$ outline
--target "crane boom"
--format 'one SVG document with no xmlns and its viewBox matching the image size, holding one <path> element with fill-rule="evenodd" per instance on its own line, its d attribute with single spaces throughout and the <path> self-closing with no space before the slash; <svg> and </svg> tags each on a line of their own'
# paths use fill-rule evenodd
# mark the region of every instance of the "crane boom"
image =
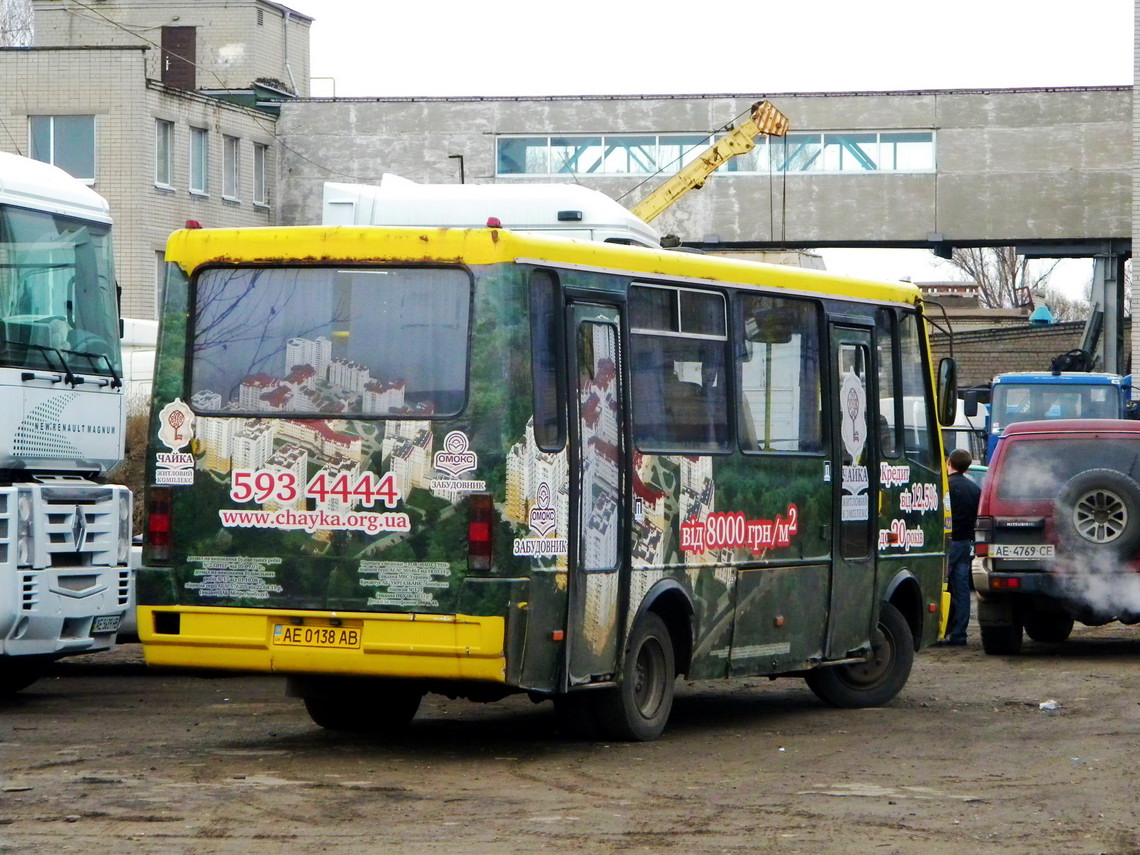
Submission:
<svg viewBox="0 0 1140 855">
<path fill-rule="evenodd" d="M 753 105 L 750 118 L 718 140 L 698 157 L 634 206 L 630 211 L 647 223 L 653 220 L 688 191 L 702 187 L 707 177 L 727 161 L 752 149 L 755 145 L 755 138 L 761 133 L 773 136 L 785 136 L 788 129 L 788 119 L 767 100 Z"/>
</svg>

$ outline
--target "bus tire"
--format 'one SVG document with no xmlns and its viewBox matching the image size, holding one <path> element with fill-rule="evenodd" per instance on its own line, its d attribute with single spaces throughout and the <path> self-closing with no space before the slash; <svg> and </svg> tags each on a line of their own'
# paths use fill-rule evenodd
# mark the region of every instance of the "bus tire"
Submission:
<svg viewBox="0 0 1140 855">
<path fill-rule="evenodd" d="M 304 703 L 311 720 L 320 727 L 330 730 L 351 733 L 382 735 L 386 732 L 402 730 L 408 726 L 417 712 L 424 692 L 416 686 L 382 685 L 371 691 L 352 690 L 330 691 L 304 697 Z"/>
<path fill-rule="evenodd" d="M 658 737 L 666 725 L 672 706 L 676 677 L 674 651 L 669 631 L 661 617 L 649 611 L 640 618 L 629 636 L 617 688 L 587 692 L 582 696 L 594 699 L 597 723 L 603 736 L 621 741 L 649 741 Z"/>
<path fill-rule="evenodd" d="M 821 667 L 809 672 L 805 677 L 808 687 L 824 702 L 839 708 L 879 707 L 894 698 L 907 682 L 914 659 L 914 644 L 912 632 L 905 619 L 895 606 L 884 601 L 881 606 L 871 654 L 866 662 L 852 664 Z"/>
</svg>

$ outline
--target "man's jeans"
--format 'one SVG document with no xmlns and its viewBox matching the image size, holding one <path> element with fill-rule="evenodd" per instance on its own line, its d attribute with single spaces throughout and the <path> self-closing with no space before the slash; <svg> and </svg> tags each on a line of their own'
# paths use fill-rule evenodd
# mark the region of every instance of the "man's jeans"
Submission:
<svg viewBox="0 0 1140 855">
<path fill-rule="evenodd" d="M 949 545 L 948 558 L 948 586 L 951 602 L 947 632 L 947 640 L 956 643 L 965 643 L 971 608 L 971 563 L 973 555 L 973 543 L 966 541 L 951 541 Z"/>
</svg>

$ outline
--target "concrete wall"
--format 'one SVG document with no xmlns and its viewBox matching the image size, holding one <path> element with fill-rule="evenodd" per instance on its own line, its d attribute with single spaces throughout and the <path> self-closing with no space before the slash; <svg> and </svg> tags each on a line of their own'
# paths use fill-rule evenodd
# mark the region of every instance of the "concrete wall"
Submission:
<svg viewBox="0 0 1140 855">
<path fill-rule="evenodd" d="M 148 79 L 161 80 L 160 55 L 162 26 L 197 27 L 197 89 L 248 88 L 257 78 L 272 78 L 294 86 L 302 98 L 309 94 L 309 36 L 310 18 L 290 12 L 286 23 L 287 7 L 259 0 L 197 0 L 191 3 L 166 0 L 100 0 L 94 8 L 65 0 L 33 0 L 36 45 L 42 47 L 73 46 L 147 46 L 153 48 L 147 58 L 146 72 Z M 262 24 L 257 23 L 260 10 Z"/>
<path fill-rule="evenodd" d="M 123 288 L 122 310 L 127 317 L 155 318 L 158 265 L 156 254 L 164 249 L 167 236 L 192 218 L 208 226 L 254 226 L 271 224 L 272 208 L 251 204 L 253 142 L 269 145 L 270 190 L 275 169 L 274 117 L 191 93 L 168 89 L 145 79 L 143 48 L 25 49 L 0 51 L 0 128 L 0 150 L 28 155 L 28 115 L 95 115 L 96 138 L 96 177 L 92 187 L 109 201 L 114 222 L 114 242 L 119 283 Z M 190 125 L 209 129 L 210 193 L 207 197 L 188 193 L 189 131 Z M 155 186 L 155 119 L 170 121 L 175 124 L 173 188 Z M 222 200 L 222 134 L 239 137 L 241 188 L 238 201 Z M 59 78 L 69 81 L 65 88 L 56 84 Z"/>
<path fill-rule="evenodd" d="M 338 100 L 303 101 L 284 105 L 278 129 L 283 142 L 280 197 L 282 222 L 312 222 L 318 220 L 323 180 L 375 182 L 387 171 L 421 182 L 458 182 L 458 164 L 450 155 L 463 155 L 467 182 L 495 182 L 495 135 L 682 132 L 707 133 L 746 113 L 753 101 L 767 98 L 789 117 L 793 131 L 856 130 L 934 130 L 938 165 L 934 173 L 764 176 L 716 173 L 702 190 L 691 192 L 654 223 L 662 231 L 678 234 L 687 242 L 741 244 L 759 246 L 894 245 L 927 246 L 935 233 L 952 242 L 1008 243 L 1131 236 L 1131 86 L 1074 89 L 573 98 Z M 639 177 L 580 178 L 579 182 L 632 205 L 663 179 L 653 179 L 635 190 Z"/>
</svg>

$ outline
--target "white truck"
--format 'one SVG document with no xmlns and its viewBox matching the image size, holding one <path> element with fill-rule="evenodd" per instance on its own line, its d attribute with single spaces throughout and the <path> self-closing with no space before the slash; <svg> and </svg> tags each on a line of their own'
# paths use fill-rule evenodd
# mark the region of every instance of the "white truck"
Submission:
<svg viewBox="0 0 1140 855">
<path fill-rule="evenodd" d="M 322 225 L 437 226 L 447 228 L 479 228 L 487 225 L 489 219 L 497 220 L 501 226 L 520 232 L 655 247 L 660 247 L 661 237 L 652 227 L 603 193 L 573 184 L 419 184 L 392 174 L 384 174 L 379 185 L 348 184 L 329 182 L 324 183 Z"/>
<path fill-rule="evenodd" d="M 18 691 L 39 677 L 50 662 L 61 657 L 111 648 L 130 599 L 131 575 L 128 558 L 131 536 L 132 496 L 127 488 L 104 483 L 102 477 L 122 460 L 126 411 L 120 347 L 120 327 L 107 202 L 90 188 L 53 166 L 0 152 L 0 695 Z"/>
</svg>

